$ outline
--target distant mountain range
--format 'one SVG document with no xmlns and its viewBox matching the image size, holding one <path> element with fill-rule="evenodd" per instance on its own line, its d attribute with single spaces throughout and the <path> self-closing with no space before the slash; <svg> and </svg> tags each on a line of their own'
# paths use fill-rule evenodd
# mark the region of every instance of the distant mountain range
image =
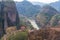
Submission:
<svg viewBox="0 0 60 40">
<path fill-rule="evenodd" d="M 37 2 L 31 3 L 27 1 L 24 1 L 20 2 L 16 2 L 16 6 L 19 14 L 22 14 L 18 16 L 20 16 L 23 15 L 23 16 L 21 17 L 19 18 L 24 18 L 24 17 L 22 17 L 25 16 L 25 17 L 26 18 L 26 17 L 31 18 L 29 17 L 33 17 L 33 19 L 35 19 L 38 25 L 41 26 L 51 25 L 54 24 L 54 25 L 59 23 L 57 22 L 60 20 L 60 17 L 59 17 L 57 16 L 59 15 L 60 16 L 60 5 L 60 1 L 54 2 L 55 3 L 46 4 Z M 58 18 L 59 18 L 57 21 L 56 19 Z M 25 19 L 24 19 L 22 20 L 27 20 Z M 55 17 L 55 15 L 56 15 L 56 16 Z M 53 21 L 54 20 L 56 21 Z"/>
<path fill-rule="evenodd" d="M 34 5 L 31 3 L 27 1 L 23 1 L 21 2 L 16 2 L 16 6 L 19 13 L 27 17 L 31 17 L 37 13 L 41 12 L 40 11 L 40 7 L 41 9 L 40 5 Z"/>
<path fill-rule="evenodd" d="M 46 5 L 44 6 L 43 6 L 39 14 L 37 14 L 36 19 L 37 23 L 41 26 L 45 26 L 49 24 L 50 26 L 50 20 L 54 19 L 53 15 L 54 16 L 58 14 L 60 15 L 60 13 L 55 9 L 51 6 L 50 5 Z M 56 20 L 56 19 L 55 18 L 55 20 Z"/>
<path fill-rule="evenodd" d="M 60 12 L 60 1 L 59 1 L 49 4 L 54 7 L 54 8 Z"/>
<path fill-rule="evenodd" d="M 44 3 L 38 2 L 32 2 L 33 5 L 40 5 L 41 7 L 45 5 Z"/>
<path fill-rule="evenodd" d="M 50 5 L 60 12 L 60 1 L 56 1 L 58 2 L 54 2 L 47 5 Z M 38 2 L 34 2 L 31 4 L 43 6 L 46 4 Z"/>
<path fill-rule="evenodd" d="M 33 17 L 31 16 L 35 15 L 40 12 L 41 8 L 45 5 L 46 5 L 46 4 L 38 2 L 35 2 L 31 3 L 28 1 L 24 1 L 20 2 L 16 2 L 16 6 L 19 13 L 23 15 L 29 17 Z M 60 1 L 58 1 L 53 3 L 47 4 L 55 8 L 56 10 L 60 12 Z"/>
</svg>

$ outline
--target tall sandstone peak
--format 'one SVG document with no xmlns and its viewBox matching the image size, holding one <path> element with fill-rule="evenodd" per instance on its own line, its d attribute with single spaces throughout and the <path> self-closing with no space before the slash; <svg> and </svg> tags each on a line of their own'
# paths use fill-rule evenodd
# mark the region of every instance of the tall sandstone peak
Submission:
<svg viewBox="0 0 60 40">
<path fill-rule="evenodd" d="M 0 29 L 3 31 L 5 31 L 7 27 L 16 26 L 19 24 L 19 18 L 18 13 L 16 7 L 16 6 L 13 0 L 4 0 L 0 2 L 1 7 L 0 5 L 1 9 L 0 7 L 0 20 L 1 18 L 0 23 Z"/>
</svg>

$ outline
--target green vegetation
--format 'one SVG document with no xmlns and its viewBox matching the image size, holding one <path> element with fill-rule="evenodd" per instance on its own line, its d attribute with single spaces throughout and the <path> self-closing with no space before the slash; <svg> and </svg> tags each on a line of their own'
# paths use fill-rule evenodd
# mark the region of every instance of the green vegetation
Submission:
<svg viewBox="0 0 60 40">
<path fill-rule="evenodd" d="M 28 39 L 28 35 L 27 32 L 23 32 L 17 31 L 17 32 L 10 34 L 7 35 L 6 33 L 6 38 L 5 36 L 6 40 L 27 40 Z M 1 40 L 4 40 L 4 38 L 3 36 Z"/>
<path fill-rule="evenodd" d="M 27 33 L 25 32 L 17 32 L 16 35 L 11 35 L 11 37 L 9 37 L 9 40 L 27 40 Z"/>
<path fill-rule="evenodd" d="M 51 19 L 50 22 L 51 26 L 54 26 L 59 25 L 60 18 L 60 14 L 56 14 L 58 15 L 54 15 Z"/>
<path fill-rule="evenodd" d="M 58 15 L 59 16 L 60 15 L 58 11 L 51 6 L 47 5 L 46 5 L 44 6 L 43 6 L 42 10 L 36 17 L 37 23 L 41 24 L 40 25 L 45 27 L 47 25 L 51 26 L 52 25 L 56 26 L 59 19 Z M 52 19 L 52 23 L 51 21 Z M 55 19 L 55 23 L 54 21 Z M 56 15 L 58 16 L 55 16 Z M 54 20 L 53 21 L 53 19 L 54 19 Z"/>
</svg>

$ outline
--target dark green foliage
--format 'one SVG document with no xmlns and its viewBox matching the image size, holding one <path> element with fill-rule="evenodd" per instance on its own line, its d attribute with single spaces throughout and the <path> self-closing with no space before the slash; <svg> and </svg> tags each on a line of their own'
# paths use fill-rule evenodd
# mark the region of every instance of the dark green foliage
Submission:
<svg viewBox="0 0 60 40">
<path fill-rule="evenodd" d="M 57 14 L 53 16 L 50 21 L 51 26 L 55 26 L 60 24 L 60 14 Z"/>
<path fill-rule="evenodd" d="M 27 31 L 23 32 L 17 31 L 15 33 L 9 34 L 7 35 L 6 33 L 6 40 L 28 40 L 28 35 Z M 3 36 L 1 39 L 2 40 L 4 40 Z"/>
<path fill-rule="evenodd" d="M 12 36 L 8 39 L 11 40 L 27 40 L 27 33 L 25 32 L 17 32 L 16 35 L 10 35 Z"/>
<path fill-rule="evenodd" d="M 4 10 L 4 5 L 1 1 L 0 4 L 0 38 L 3 36 L 4 32 L 4 15 L 3 12 L 4 14 L 3 8 Z"/>
</svg>

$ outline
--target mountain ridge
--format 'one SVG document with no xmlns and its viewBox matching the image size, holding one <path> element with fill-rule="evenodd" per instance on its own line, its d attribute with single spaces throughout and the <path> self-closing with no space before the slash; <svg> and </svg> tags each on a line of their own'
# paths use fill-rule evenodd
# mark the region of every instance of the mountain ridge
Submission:
<svg viewBox="0 0 60 40">
<path fill-rule="evenodd" d="M 35 14 L 40 12 L 40 7 L 41 9 L 40 5 L 34 5 L 31 3 L 27 1 L 23 1 L 19 3 L 16 3 L 16 6 L 19 13 L 25 15 L 23 16 L 31 17 Z M 19 5 L 21 6 L 18 6 Z M 28 12 L 28 10 L 29 10 L 29 11 Z"/>
</svg>

